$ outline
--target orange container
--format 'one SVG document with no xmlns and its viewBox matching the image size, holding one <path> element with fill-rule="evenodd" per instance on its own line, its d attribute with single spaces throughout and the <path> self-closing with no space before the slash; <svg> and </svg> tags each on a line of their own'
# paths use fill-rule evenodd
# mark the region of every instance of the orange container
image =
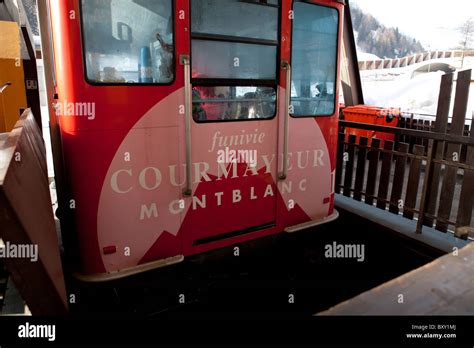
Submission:
<svg viewBox="0 0 474 348">
<path fill-rule="evenodd" d="M 348 121 L 392 127 L 398 126 L 400 112 L 400 108 L 383 108 L 374 106 L 360 105 L 355 106 L 349 106 L 344 109 L 344 120 Z M 370 145 L 373 138 L 381 139 L 381 146 L 383 146 L 385 140 L 394 141 L 394 134 L 386 133 L 354 128 L 346 128 L 346 142 L 351 134 L 356 135 L 357 139 L 356 142 L 359 143 L 361 137 L 366 137 L 369 139 L 368 144 Z"/>
</svg>

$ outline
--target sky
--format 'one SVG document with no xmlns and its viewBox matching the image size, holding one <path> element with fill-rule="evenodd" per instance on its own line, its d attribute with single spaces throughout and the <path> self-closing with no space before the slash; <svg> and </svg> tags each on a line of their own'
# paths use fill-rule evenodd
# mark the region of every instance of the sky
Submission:
<svg viewBox="0 0 474 348">
<path fill-rule="evenodd" d="M 384 25 L 390 27 L 399 27 L 400 31 L 419 40 L 426 50 L 444 50 L 456 48 L 461 38 L 459 33 L 456 29 L 464 23 L 469 17 L 474 18 L 474 0 L 452 0 L 448 1 L 434 0 L 350 0 L 350 4 L 357 4 L 363 11 L 372 15 Z"/>
</svg>

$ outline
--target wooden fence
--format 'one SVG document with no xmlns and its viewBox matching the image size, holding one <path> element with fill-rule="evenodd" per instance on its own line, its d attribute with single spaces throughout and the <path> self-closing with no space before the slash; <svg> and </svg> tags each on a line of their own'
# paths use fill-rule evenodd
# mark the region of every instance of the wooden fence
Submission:
<svg viewBox="0 0 474 348">
<path fill-rule="evenodd" d="M 453 84 L 453 74 L 447 74 L 442 77 L 436 121 L 432 124 L 425 122 L 407 125 L 406 120 L 397 128 L 343 121 L 340 122 L 339 144 L 337 161 L 336 186 L 338 192 L 369 205 L 375 205 L 379 208 L 410 219 L 418 219 L 416 233 L 421 233 L 423 224 L 443 232 L 452 231 L 460 238 L 467 239 L 474 230 L 473 212 L 474 192 L 474 130 L 465 127 L 465 119 L 471 74 L 470 69 L 458 73 L 452 123 L 448 122 Z M 369 140 L 364 137 L 357 138 L 353 135 L 346 136 L 345 129 L 349 127 L 395 134 L 395 141 L 384 141 L 382 148 L 380 139 L 372 139 L 369 146 Z"/>
<path fill-rule="evenodd" d="M 408 129 L 427 131 L 436 132 L 435 126 L 436 122 L 435 120 L 420 119 L 417 117 L 424 116 L 430 116 L 435 119 L 437 115 L 433 115 L 410 113 L 405 112 L 400 115 L 398 127 Z M 428 138 L 404 135 L 403 134 L 396 137 L 396 144 L 400 142 L 404 142 L 410 144 L 410 152 L 415 144 L 422 145 L 425 147 L 425 154 L 427 153 L 428 147 Z M 461 159 L 465 160 L 467 152 L 467 145 L 461 145 Z M 463 136 L 470 136 L 470 132 L 472 125 L 465 124 L 464 129 Z M 452 122 L 449 120 L 446 127 L 446 133 L 450 134 L 451 132 Z M 447 147 L 445 152 L 444 157 L 446 157 L 447 151 Z"/>
</svg>

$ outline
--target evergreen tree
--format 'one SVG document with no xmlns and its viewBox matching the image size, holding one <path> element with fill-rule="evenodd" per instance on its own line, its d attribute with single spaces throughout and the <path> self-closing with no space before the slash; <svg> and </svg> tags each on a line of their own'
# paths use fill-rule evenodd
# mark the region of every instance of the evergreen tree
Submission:
<svg viewBox="0 0 474 348">
<path fill-rule="evenodd" d="M 353 21 L 353 29 L 358 32 L 357 45 L 365 52 L 374 54 L 382 58 L 393 58 L 400 57 L 424 51 L 424 49 L 420 42 L 414 38 L 409 37 L 401 33 L 398 27 L 392 28 L 388 28 L 384 26 L 370 14 L 365 14 L 358 6 L 351 5 L 351 13 Z"/>
</svg>

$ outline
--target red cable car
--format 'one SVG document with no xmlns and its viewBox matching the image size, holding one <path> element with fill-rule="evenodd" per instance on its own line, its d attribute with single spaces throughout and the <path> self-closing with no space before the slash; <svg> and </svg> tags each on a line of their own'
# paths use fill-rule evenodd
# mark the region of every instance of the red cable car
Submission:
<svg viewBox="0 0 474 348">
<path fill-rule="evenodd" d="M 343 1 L 320 0 L 49 0 L 56 84 L 55 119 L 59 120 L 62 160 L 55 173 L 64 177 L 60 205 L 64 239 L 68 239 L 73 226 L 76 232 L 82 274 L 86 280 L 107 280 L 178 262 L 189 256 L 281 232 L 293 232 L 333 220 L 338 215 L 334 208 L 334 190 L 337 140 L 340 50 L 342 31 Z"/>
</svg>

